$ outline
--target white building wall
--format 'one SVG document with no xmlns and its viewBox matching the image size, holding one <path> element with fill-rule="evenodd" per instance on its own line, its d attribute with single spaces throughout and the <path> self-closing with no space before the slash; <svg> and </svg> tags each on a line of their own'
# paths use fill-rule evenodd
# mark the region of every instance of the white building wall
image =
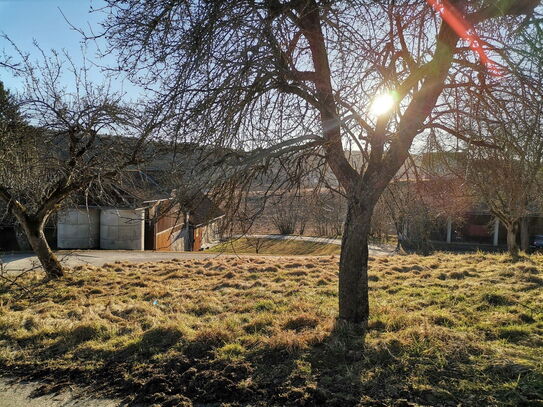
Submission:
<svg viewBox="0 0 543 407">
<path fill-rule="evenodd" d="M 91 249 L 99 247 L 100 239 L 100 212 L 98 208 L 76 208 L 74 209 L 65 209 L 59 212 L 57 220 L 57 247 L 60 249 Z"/>
<path fill-rule="evenodd" d="M 214 221 L 204 226 L 203 225 L 202 249 L 205 249 L 211 247 L 219 241 L 219 223 L 216 221 Z"/>
<path fill-rule="evenodd" d="M 144 250 L 144 240 L 145 210 L 117 209 L 102 209 L 100 215 L 100 249 L 128 250 Z"/>
<path fill-rule="evenodd" d="M 187 232 L 185 228 L 183 228 L 179 230 L 175 232 L 174 232 L 170 238 L 171 245 L 169 250 L 174 251 L 185 251 L 186 240 Z"/>
</svg>

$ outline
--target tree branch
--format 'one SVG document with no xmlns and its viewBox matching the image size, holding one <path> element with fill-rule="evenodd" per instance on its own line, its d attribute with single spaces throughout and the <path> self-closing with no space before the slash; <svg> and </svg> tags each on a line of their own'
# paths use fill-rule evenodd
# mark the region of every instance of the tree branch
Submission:
<svg viewBox="0 0 543 407">
<path fill-rule="evenodd" d="M 448 127 L 442 124 L 436 123 L 432 123 L 425 126 L 424 125 L 424 129 L 439 129 L 444 131 L 461 140 L 466 142 L 471 145 L 495 149 L 500 149 L 500 147 L 495 144 L 487 142 L 483 140 L 478 139 L 474 139 L 464 135 L 462 133 Z"/>
</svg>

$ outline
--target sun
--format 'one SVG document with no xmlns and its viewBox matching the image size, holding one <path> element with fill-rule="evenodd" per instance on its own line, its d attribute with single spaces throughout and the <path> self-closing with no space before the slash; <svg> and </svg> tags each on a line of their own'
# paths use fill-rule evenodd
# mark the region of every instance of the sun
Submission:
<svg viewBox="0 0 543 407">
<path fill-rule="evenodd" d="M 391 111 L 395 104 L 395 100 L 394 96 L 390 93 L 386 93 L 380 95 L 375 98 L 372 104 L 370 109 L 372 114 L 376 116 L 380 116 Z"/>
</svg>

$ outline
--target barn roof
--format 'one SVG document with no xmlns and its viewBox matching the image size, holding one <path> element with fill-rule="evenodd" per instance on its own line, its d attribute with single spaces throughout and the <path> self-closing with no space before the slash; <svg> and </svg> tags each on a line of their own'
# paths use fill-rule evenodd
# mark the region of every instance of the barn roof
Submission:
<svg viewBox="0 0 543 407">
<path fill-rule="evenodd" d="M 196 226 L 202 225 L 208 223 L 213 220 L 218 218 L 224 216 L 224 213 L 209 197 L 202 193 L 201 192 L 197 198 L 196 196 L 191 205 L 192 209 L 190 209 L 189 214 L 189 219 L 190 223 Z"/>
</svg>

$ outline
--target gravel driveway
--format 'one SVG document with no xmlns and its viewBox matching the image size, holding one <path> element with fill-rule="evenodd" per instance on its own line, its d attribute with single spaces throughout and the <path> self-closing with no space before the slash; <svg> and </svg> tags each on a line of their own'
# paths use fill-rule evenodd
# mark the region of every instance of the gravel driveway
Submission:
<svg viewBox="0 0 543 407">
<path fill-rule="evenodd" d="M 97 407 L 115 407 L 124 405 L 118 400 L 98 399 L 91 396 L 86 396 L 82 394 L 75 389 L 70 389 L 44 396 L 34 397 L 35 392 L 39 390 L 40 386 L 38 383 L 30 382 L 16 383 L 0 377 L 0 407 Z"/>
</svg>

